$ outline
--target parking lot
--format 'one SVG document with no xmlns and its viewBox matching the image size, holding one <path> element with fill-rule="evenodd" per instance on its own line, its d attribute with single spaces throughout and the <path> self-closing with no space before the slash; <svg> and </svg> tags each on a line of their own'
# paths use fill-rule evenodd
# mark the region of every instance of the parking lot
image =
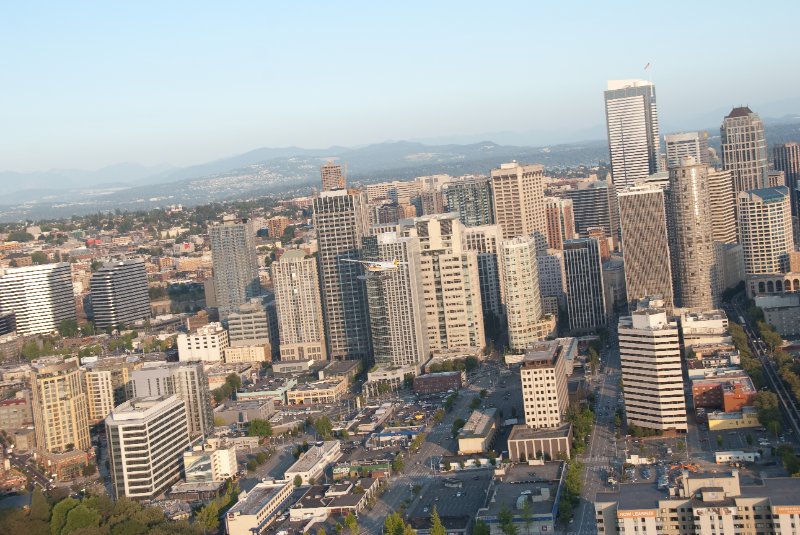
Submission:
<svg viewBox="0 0 800 535">
<path fill-rule="evenodd" d="M 474 515 L 477 510 L 484 506 L 491 478 L 491 472 L 487 470 L 481 470 L 466 474 L 449 474 L 435 478 L 424 492 L 414 497 L 408 508 L 409 518 L 430 516 L 432 510 L 435 505 L 440 516 L 451 516 Z"/>
</svg>

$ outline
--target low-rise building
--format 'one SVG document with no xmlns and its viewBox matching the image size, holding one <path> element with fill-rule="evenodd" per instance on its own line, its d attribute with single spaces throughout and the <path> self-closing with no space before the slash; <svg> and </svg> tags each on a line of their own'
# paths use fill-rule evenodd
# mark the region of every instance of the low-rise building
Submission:
<svg viewBox="0 0 800 535">
<path fill-rule="evenodd" d="M 459 390 L 466 382 L 466 373 L 463 371 L 453 371 L 447 372 L 431 373 L 414 377 L 413 388 L 414 392 L 420 394 L 430 394 L 444 392 L 451 390 Z"/>
<path fill-rule="evenodd" d="M 305 373 L 311 370 L 311 369 L 314 364 L 314 360 L 300 360 L 296 361 L 276 361 L 272 363 L 273 374 L 294 374 Z"/>
<path fill-rule="evenodd" d="M 294 405 L 302 404 L 307 405 L 332 404 L 337 402 L 343 398 L 347 391 L 347 381 L 344 379 L 332 379 L 303 384 L 299 384 L 287 392 L 287 405 Z"/>
<path fill-rule="evenodd" d="M 755 407 L 742 407 L 741 411 L 729 412 L 713 412 L 706 415 L 709 430 L 713 431 L 732 430 L 746 428 L 756 428 L 761 427 Z"/>
<path fill-rule="evenodd" d="M 490 446 L 493 440 L 497 428 L 496 421 L 496 409 L 490 408 L 491 409 L 475 410 L 471 415 L 462 429 L 458 432 L 458 454 L 472 454 L 485 452 Z"/>
<path fill-rule="evenodd" d="M 361 361 L 355 360 L 341 360 L 337 361 L 333 361 L 329 363 L 319 371 L 319 379 L 345 379 L 348 385 L 352 384 L 358 374 L 362 368 Z"/>
<path fill-rule="evenodd" d="M 744 406 L 752 406 L 755 401 L 757 392 L 750 377 L 743 371 L 734 369 L 697 379 L 692 381 L 692 395 L 695 408 L 716 409 L 726 412 L 733 412 L 741 410 Z"/>
<path fill-rule="evenodd" d="M 563 454 L 567 458 L 571 458 L 572 426 L 568 422 L 557 428 L 541 429 L 533 429 L 525 425 L 514 425 L 508 439 L 508 445 L 509 459 L 513 462 L 524 462 L 534 459 L 556 459 Z"/>
<path fill-rule="evenodd" d="M 379 480 L 370 478 L 363 478 L 356 481 L 343 482 L 325 486 L 312 486 L 304 495 L 290 510 L 290 520 L 308 522 L 313 520 L 322 521 L 333 515 L 345 516 L 349 514 L 357 515 L 364 509 L 371 498 L 376 494 L 380 484 Z"/>
<path fill-rule="evenodd" d="M 230 400 L 214 409 L 214 417 L 226 425 L 235 425 L 243 427 L 249 424 L 252 420 L 256 419 L 269 420 L 275 412 L 275 405 L 272 399 L 253 399 L 249 400 L 238 400 L 234 401 Z"/>
<path fill-rule="evenodd" d="M 237 503 L 225 514 L 226 535 L 262 535 L 280 514 L 281 510 L 286 507 L 293 491 L 293 486 L 291 482 L 263 482 L 258 484 L 249 491 L 242 491 L 239 495 Z"/>
<path fill-rule="evenodd" d="M 235 477 L 237 470 L 236 448 L 232 446 L 219 446 L 218 444 L 206 442 L 200 445 L 194 445 L 190 451 L 183 452 L 183 460 L 185 479 L 187 483 L 222 481 Z"/>
<path fill-rule="evenodd" d="M 206 373 L 209 389 L 211 391 L 224 385 L 228 377 L 232 374 L 237 375 L 243 384 L 249 375 L 252 369 L 252 364 L 244 362 L 242 363 L 230 363 L 218 364 L 207 368 Z"/>
<path fill-rule="evenodd" d="M 223 350 L 224 362 L 229 363 L 258 362 L 267 362 L 271 361 L 271 346 L 268 344 L 263 344 L 259 345 L 250 345 L 244 346 L 228 347 Z"/>
<path fill-rule="evenodd" d="M 699 344 L 707 344 L 712 343 L 716 344 L 733 342 L 728 329 L 728 319 L 726 313 L 722 310 L 710 310 L 708 311 L 687 311 L 682 313 L 680 317 L 680 326 L 681 336 L 683 341 L 684 351 L 687 352 L 695 346 Z"/>
<path fill-rule="evenodd" d="M 178 335 L 177 340 L 178 353 L 180 361 L 190 361 L 219 362 L 223 360 L 224 353 L 224 349 L 229 346 L 228 332 L 224 329 L 220 323 L 213 322 L 201 327 L 191 333 L 182 333 Z"/>
<path fill-rule="evenodd" d="M 354 461 L 339 462 L 333 466 L 332 471 L 334 481 L 338 481 L 344 479 L 350 479 L 368 477 L 375 479 L 388 478 L 391 474 L 391 467 L 392 461 L 387 459 L 375 459 L 377 460 Z"/>
<path fill-rule="evenodd" d="M 290 481 L 293 481 L 299 475 L 303 484 L 310 484 L 312 480 L 317 480 L 324 472 L 327 467 L 339 459 L 342 455 L 339 441 L 326 441 L 320 446 L 312 446 L 309 450 L 302 454 L 298 460 L 285 472 L 285 478 Z"/>
<path fill-rule="evenodd" d="M 27 426 L 32 425 L 33 420 L 30 397 L 27 391 L 23 391 L 16 397 L 0 401 L 0 429 L 6 430 L 17 429 Z"/>
</svg>

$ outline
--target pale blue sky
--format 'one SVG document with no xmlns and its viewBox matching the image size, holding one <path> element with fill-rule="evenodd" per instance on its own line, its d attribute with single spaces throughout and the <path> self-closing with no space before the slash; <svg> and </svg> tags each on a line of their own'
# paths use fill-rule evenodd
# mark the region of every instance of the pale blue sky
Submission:
<svg viewBox="0 0 800 535">
<path fill-rule="evenodd" d="M 797 38 L 800 2 L 550 2 L 372 2 L 8 2 L 0 12 L 0 98 L 0 169 L 95 168 L 119 162 L 194 164 L 264 146 L 319 146 L 363 144 L 391 139 L 481 139 L 498 132 L 521 132 L 520 140 L 555 142 L 578 138 L 604 123 L 602 92 L 608 78 L 648 77 L 641 69 L 649 61 L 657 88 L 661 123 L 666 127 L 713 126 L 732 104 L 747 103 L 756 111 L 798 113 L 800 78 Z"/>
</svg>

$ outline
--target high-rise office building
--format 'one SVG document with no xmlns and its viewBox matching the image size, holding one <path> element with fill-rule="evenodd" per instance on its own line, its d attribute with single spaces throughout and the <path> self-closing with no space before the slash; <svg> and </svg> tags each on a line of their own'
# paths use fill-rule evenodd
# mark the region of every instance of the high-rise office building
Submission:
<svg viewBox="0 0 800 535">
<path fill-rule="evenodd" d="M 659 170 L 660 144 L 655 88 L 651 82 L 642 80 L 613 80 L 608 82 L 607 89 L 604 93 L 612 180 L 617 193 Z"/>
<path fill-rule="evenodd" d="M 210 403 L 210 396 L 208 380 L 201 362 L 178 363 L 158 362 L 148 362 L 141 368 L 131 372 L 132 397 L 145 398 L 156 396 L 175 395 L 185 402 L 189 433 L 191 437 L 200 436 L 206 436 L 213 431 L 213 415 Z"/>
<path fill-rule="evenodd" d="M 607 235 L 616 240 L 618 233 L 618 212 L 615 189 L 604 181 L 589 180 L 580 182 L 573 188 L 563 190 L 560 195 L 572 201 L 575 232 L 581 237 L 588 237 L 588 229 L 599 227 L 604 229 Z"/>
<path fill-rule="evenodd" d="M 689 308 L 711 309 L 715 307 L 721 296 L 714 293 L 717 288 L 715 260 L 708 191 L 708 167 L 700 164 L 693 157 L 684 157 L 681 161 L 681 165 L 669 169 L 668 211 L 669 223 L 672 229 L 670 255 L 672 266 L 673 285 L 678 306 Z"/>
<path fill-rule="evenodd" d="M 499 225 L 483 225 L 463 228 L 464 244 L 465 250 L 477 252 L 478 268 L 480 283 L 481 300 L 484 318 L 489 318 L 491 314 L 497 319 L 504 317 L 504 305 L 502 264 L 498 257 L 502 235 L 502 231 Z"/>
<path fill-rule="evenodd" d="M 660 300 L 643 300 L 632 314 L 619 320 L 618 330 L 625 412 L 628 424 L 663 431 L 672 430 L 687 431 L 687 422 L 682 371 L 678 322 L 670 320 Z"/>
<path fill-rule="evenodd" d="M 345 177 L 342 165 L 333 163 L 331 160 L 321 166 L 320 170 L 322 189 L 322 191 L 328 191 L 341 190 L 345 189 Z"/>
<path fill-rule="evenodd" d="M 464 228 L 455 213 L 418 217 L 400 230 L 403 236 L 415 236 L 419 238 L 421 253 L 420 267 L 425 305 L 427 329 L 430 350 L 435 353 L 459 350 L 480 353 L 486 345 L 479 279 L 477 253 L 464 249 Z"/>
<path fill-rule="evenodd" d="M 566 353 L 558 340 L 537 343 L 524 355 L 520 368 L 525 424 L 530 428 L 537 429 L 556 428 L 560 427 L 569 406 L 567 375 Z"/>
<path fill-rule="evenodd" d="M 631 310 L 637 301 L 648 296 L 662 296 L 666 309 L 671 312 L 673 305 L 673 292 L 666 210 L 663 188 L 653 185 L 632 186 L 619 194 L 620 221 L 624 262 L 625 283 L 628 303 Z"/>
<path fill-rule="evenodd" d="M 495 221 L 492 188 L 490 179 L 483 177 L 480 177 L 454 182 L 447 185 L 444 191 L 447 202 L 447 210 L 458 213 L 460 221 L 467 227 L 493 225 Z"/>
<path fill-rule="evenodd" d="M 232 216 L 225 216 L 222 222 L 209 226 L 209 233 L 212 256 L 214 285 L 217 305 L 221 315 L 225 316 L 236 308 L 261 293 L 255 242 L 255 234 L 251 220 L 237 219 Z"/>
<path fill-rule="evenodd" d="M 567 198 L 549 197 L 545 197 L 545 208 L 547 227 L 548 249 L 562 249 L 564 240 L 575 239 L 575 224 L 572 200 Z"/>
<path fill-rule="evenodd" d="M 536 239 L 537 251 L 545 251 L 547 247 L 547 226 L 544 205 L 544 177 L 543 166 L 539 164 L 523 165 L 514 162 L 501 164 L 500 169 L 491 169 L 491 175 L 495 220 L 502 228 L 504 239 L 533 235 Z"/>
<path fill-rule="evenodd" d="M 228 315 L 227 323 L 229 344 L 233 347 L 254 346 L 258 345 L 267 346 L 271 345 L 269 322 L 265 305 L 262 299 L 254 299 L 239 306 Z"/>
<path fill-rule="evenodd" d="M 88 404 L 84 380 L 76 357 L 60 363 L 34 367 L 30 375 L 31 393 L 36 444 L 38 450 L 50 453 L 63 453 L 73 450 L 86 450 L 91 447 L 89 431 Z"/>
<path fill-rule="evenodd" d="M 781 186 L 780 187 L 756 189 L 738 194 L 737 212 L 740 238 L 744 253 L 745 275 L 785 273 L 789 266 L 789 253 L 795 249 L 792 231 L 788 188 Z"/>
<path fill-rule="evenodd" d="M 544 339 L 553 334 L 555 323 L 553 317 L 543 318 L 537 261 L 536 239 L 530 236 L 504 240 L 501 244 L 500 258 L 503 265 L 506 312 L 509 346 L 512 352 L 523 352 L 535 343 Z"/>
<path fill-rule="evenodd" d="M 363 270 L 359 264 L 342 260 L 360 258 L 363 239 L 368 233 L 367 203 L 365 194 L 357 191 L 339 190 L 321 193 L 313 202 L 313 220 L 318 240 L 320 283 L 328 346 L 328 356 L 332 359 L 344 359 L 367 360 L 371 355 L 365 286 L 361 278 Z"/>
<path fill-rule="evenodd" d="M 109 454 L 109 470 L 116 500 L 123 497 L 146 500 L 155 498 L 180 479 L 183 466 L 183 452 L 189 445 L 189 438 L 185 402 L 174 395 L 163 395 L 130 400 L 115 408 L 105 420 Z"/>
<path fill-rule="evenodd" d="M 704 131 L 691 132 L 670 134 L 665 136 L 666 158 L 667 168 L 675 167 L 679 165 L 683 157 L 688 156 L 695 158 L 696 161 L 704 165 L 710 165 L 710 156 L 708 144 L 708 132 Z"/>
<path fill-rule="evenodd" d="M 375 363 L 380 366 L 402 366 L 413 367 L 416 372 L 429 356 L 429 348 L 421 271 L 420 243 L 418 237 L 398 237 L 397 233 L 390 232 L 364 238 L 364 258 L 369 261 L 382 262 L 399 261 L 397 268 L 388 271 L 368 274 L 366 281 L 373 352 Z"/>
<path fill-rule="evenodd" d="M 768 166 L 766 137 L 763 123 L 759 116 L 747 107 L 735 107 L 724 119 L 720 130 L 723 168 L 732 172 L 734 194 L 742 192 L 766 187 Z"/>
<path fill-rule="evenodd" d="M 293 250 L 283 254 L 278 262 L 271 264 L 277 311 L 280 342 L 280 360 L 310 360 L 321 361 L 327 359 L 327 355 L 317 262 L 315 258 L 306 256 L 305 251 Z"/>
<path fill-rule="evenodd" d="M 783 171 L 785 175 L 785 182 L 790 191 L 792 215 L 798 216 L 798 179 L 800 179 L 800 144 L 796 142 L 784 143 L 773 147 L 773 166 L 775 170 Z"/>
<path fill-rule="evenodd" d="M 729 200 L 734 199 L 733 188 L 730 171 L 708 168 L 708 193 L 710 213 L 710 224 L 713 238 L 716 276 L 716 294 L 721 296 L 725 289 L 735 286 L 744 279 L 742 246 L 738 243 L 735 209 L 735 203 Z"/>
<path fill-rule="evenodd" d="M 604 292 L 602 278 L 602 267 L 599 248 L 597 241 L 591 237 L 564 241 L 563 259 L 567 293 L 567 307 L 569 327 L 571 331 L 584 332 L 593 331 L 599 327 L 605 326 L 607 321 Z"/>
<path fill-rule="evenodd" d="M 69 263 L 56 263 L 4 269 L 0 267 L 0 313 L 16 313 L 16 332 L 21 335 L 46 334 L 57 330 L 62 321 L 76 319 L 76 307 L 71 278 L 71 268 Z"/>
<path fill-rule="evenodd" d="M 150 318 L 150 302 L 148 292 L 148 283 L 144 263 L 140 260 L 129 260 L 107 264 L 93 274 L 90 281 L 91 299 L 95 328 L 99 330 L 119 325 L 129 325 L 138 320 L 145 320 Z"/>
<path fill-rule="evenodd" d="M 566 292 L 564 267 L 563 250 L 548 249 L 545 254 L 540 254 L 537 258 L 537 265 L 539 277 L 540 291 L 543 304 L 542 308 L 544 313 L 557 313 L 559 309 L 566 309 Z M 555 301 L 555 307 L 548 309 L 548 302 L 552 302 L 553 298 Z"/>
</svg>

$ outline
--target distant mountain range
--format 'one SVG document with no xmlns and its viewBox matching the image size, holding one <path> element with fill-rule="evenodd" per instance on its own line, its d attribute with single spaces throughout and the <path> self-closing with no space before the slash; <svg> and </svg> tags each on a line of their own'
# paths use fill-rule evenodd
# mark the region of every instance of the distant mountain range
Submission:
<svg viewBox="0 0 800 535">
<path fill-rule="evenodd" d="M 603 138 L 588 141 L 541 147 L 502 145 L 489 141 L 467 144 L 429 144 L 407 141 L 388 142 L 356 148 L 334 147 L 323 149 L 307 149 L 298 147 L 262 148 L 204 164 L 181 168 L 166 165 L 149 167 L 131 163 L 118 164 L 95 171 L 55 170 L 37 173 L 0 172 L 4 192 L 0 200 L 0 221 L 18 221 L 28 219 L 57 218 L 115 209 L 142 210 L 176 204 L 187 206 L 289 192 L 302 194 L 319 185 L 319 165 L 329 159 L 346 162 L 348 183 L 366 183 L 444 173 L 454 175 L 488 173 L 490 169 L 510 160 L 541 163 L 550 168 L 597 164 L 608 159 L 607 144 Z M 770 144 L 800 139 L 800 116 L 789 116 L 768 121 L 767 136 Z M 718 144 L 718 127 L 709 129 L 712 145 Z"/>
</svg>

